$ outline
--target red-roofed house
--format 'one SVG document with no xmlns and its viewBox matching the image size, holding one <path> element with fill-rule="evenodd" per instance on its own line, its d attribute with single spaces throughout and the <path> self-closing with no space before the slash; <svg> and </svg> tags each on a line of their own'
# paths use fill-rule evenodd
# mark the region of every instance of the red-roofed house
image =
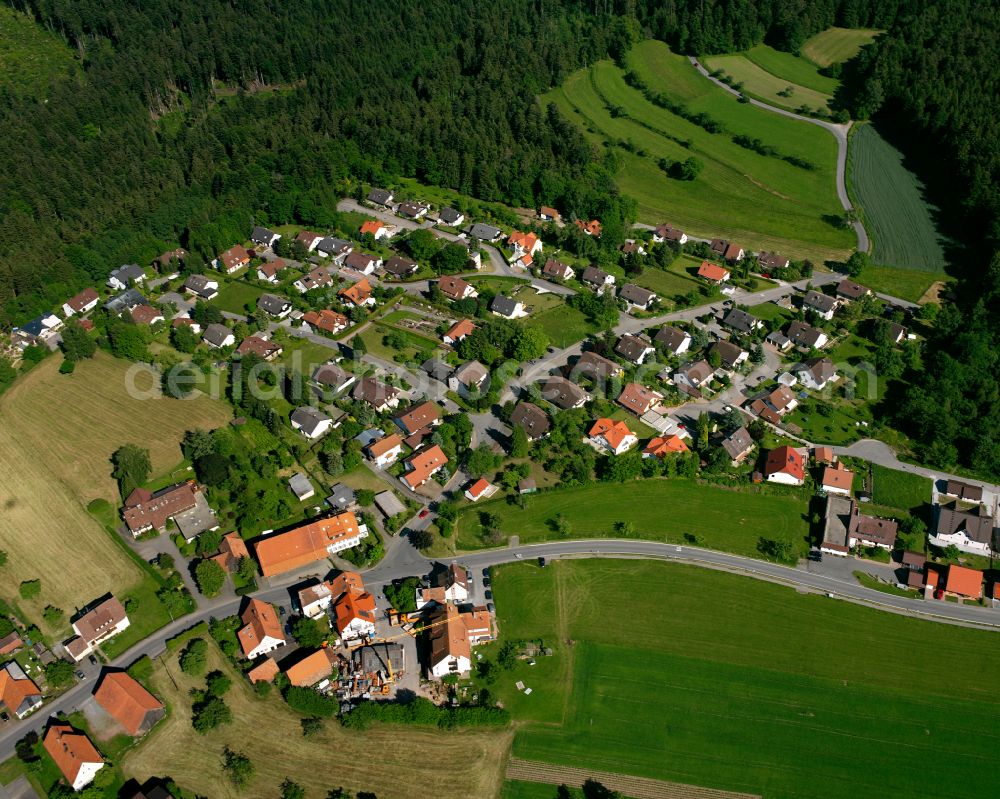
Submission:
<svg viewBox="0 0 1000 799">
<path fill-rule="evenodd" d="M 973 569 L 956 565 L 950 565 L 947 570 L 943 592 L 966 598 L 977 599 L 982 597 L 983 572 Z"/>
<path fill-rule="evenodd" d="M 78 791 L 92 782 L 96 774 L 105 764 L 104 760 L 86 735 L 75 731 L 69 724 L 56 724 L 49 726 L 43 742 L 43 746 L 72 788 Z"/>
<path fill-rule="evenodd" d="M 576 226 L 586 235 L 600 238 L 602 231 L 602 225 L 598 220 L 593 219 L 587 222 L 580 220 L 575 221 Z"/>
<path fill-rule="evenodd" d="M 310 311 L 303 314 L 302 321 L 314 328 L 327 332 L 331 334 L 335 334 L 345 329 L 349 326 L 349 320 L 347 316 L 329 309 L 323 309 L 319 311 Z"/>
<path fill-rule="evenodd" d="M 839 463 L 834 466 L 828 466 L 824 468 L 821 484 L 822 490 L 828 494 L 836 494 L 846 496 L 850 496 L 854 477 L 854 473 L 848 470 L 841 464 Z"/>
<path fill-rule="evenodd" d="M 249 252 L 241 245 L 236 245 L 219 256 L 214 263 L 217 268 L 229 274 L 236 272 L 241 268 L 249 264 L 250 260 Z"/>
<path fill-rule="evenodd" d="M 764 473 L 767 481 L 784 484 L 802 486 L 805 476 L 803 455 L 790 446 L 781 446 L 769 452 L 765 464 Z"/>
<path fill-rule="evenodd" d="M 244 625 L 238 632 L 237 636 L 245 657 L 252 660 L 260 655 L 268 653 L 285 644 L 286 639 L 277 613 L 272 605 L 255 598 L 251 598 L 241 617 Z"/>
<path fill-rule="evenodd" d="M 391 237 L 394 229 L 379 220 L 368 220 L 362 224 L 360 231 L 361 235 L 370 234 L 377 240 Z"/>
<path fill-rule="evenodd" d="M 514 230 L 508 237 L 508 243 L 511 247 L 514 256 L 512 260 L 519 258 L 526 254 L 532 257 L 543 249 L 543 245 L 540 239 L 532 232 L 526 233 Z"/>
<path fill-rule="evenodd" d="M 337 599 L 333 602 L 334 622 L 339 634 L 343 640 L 351 640 L 375 635 L 376 605 L 374 597 L 365 589 L 361 575 L 355 572 L 343 572 L 330 581 L 331 594 Z"/>
<path fill-rule="evenodd" d="M 462 340 L 476 329 L 474 324 L 469 319 L 461 319 L 453 324 L 451 328 L 442 337 L 444 343 L 451 345 L 456 343 Z"/>
<path fill-rule="evenodd" d="M 671 454 L 682 454 L 688 452 L 689 448 L 679 436 L 675 435 L 667 437 L 656 437 L 650 440 L 647 445 L 642 454 L 643 458 L 650 457 L 654 457 L 663 458 Z"/>
<path fill-rule="evenodd" d="M 496 493 L 498 486 L 493 485 L 482 477 L 474 482 L 465 490 L 464 494 L 467 499 L 474 502 L 480 499 L 487 498 Z"/>
<path fill-rule="evenodd" d="M 638 443 L 638 438 L 623 421 L 617 421 L 607 418 L 599 418 L 588 432 L 591 443 L 596 447 L 607 450 L 616 455 L 622 454 Z"/>
<path fill-rule="evenodd" d="M 698 276 L 711 282 L 716 284 L 720 284 L 729 280 L 730 276 L 729 270 L 707 261 L 703 261 L 698 270 Z"/>
<path fill-rule="evenodd" d="M 99 294 L 92 288 L 88 288 L 66 301 L 63 305 L 64 316 L 68 318 L 73 315 L 86 313 L 95 308 L 99 301 Z"/>
<path fill-rule="evenodd" d="M 434 445 L 415 454 L 405 462 L 407 470 L 402 479 L 409 488 L 414 489 L 424 484 L 447 464 L 448 460 L 445 454 L 438 445 Z"/>
<path fill-rule="evenodd" d="M 149 305 L 141 304 L 132 308 L 130 312 L 133 322 L 138 325 L 152 325 L 164 321 L 164 317 L 159 310 Z"/>
<path fill-rule="evenodd" d="M 126 672 L 110 672 L 105 675 L 94 695 L 95 701 L 131 736 L 146 734 L 165 714 L 165 706 Z"/>
</svg>

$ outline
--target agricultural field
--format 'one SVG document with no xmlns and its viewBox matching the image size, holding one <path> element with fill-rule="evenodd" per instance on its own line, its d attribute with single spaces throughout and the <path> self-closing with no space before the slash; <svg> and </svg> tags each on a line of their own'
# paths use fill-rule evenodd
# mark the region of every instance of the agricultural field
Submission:
<svg viewBox="0 0 1000 799">
<path fill-rule="evenodd" d="M 743 54 L 747 59 L 769 73 L 793 84 L 807 88 L 825 95 L 832 96 L 839 86 L 839 80 L 820 74 L 816 64 L 799 55 L 778 50 L 761 43 Z"/>
<path fill-rule="evenodd" d="M 807 501 L 798 495 L 729 490 L 681 478 L 640 480 L 623 484 L 599 483 L 578 488 L 560 489 L 528 496 L 524 510 L 500 500 L 480 504 L 461 515 L 457 524 L 460 548 L 479 548 L 479 512 L 488 511 L 500 515 L 502 533 L 519 535 L 521 543 L 558 538 L 551 521 L 560 513 L 572 528 L 568 537 L 623 537 L 615 528 L 616 521 L 630 520 L 636 529 L 629 537 L 680 543 L 691 542 L 687 534 L 705 547 L 755 556 L 758 539 L 764 537 L 791 543 L 795 551 L 804 556 L 808 548 Z"/>
<path fill-rule="evenodd" d="M 756 61 L 743 54 L 711 56 L 703 59 L 704 66 L 711 71 L 721 70 L 735 82 L 743 84 L 741 91 L 750 96 L 776 106 L 795 111 L 804 106 L 817 111 L 827 111 L 829 102 L 832 98 L 832 91 L 819 91 L 797 83 L 790 79 L 773 73 Z M 809 63 L 804 61 L 805 67 L 812 67 Z M 765 62 L 770 63 L 765 56 Z M 816 72 L 816 77 L 822 77 Z"/>
<path fill-rule="evenodd" d="M 44 96 L 50 80 L 66 77 L 75 61 L 74 53 L 62 38 L 38 25 L 29 15 L 4 4 L 0 9 L 0 85 L 10 89 L 16 93 Z"/>
<path fill-rule="evenodd" d="M 667 219 L 693 236 L 730 238 L 753 250 L 774 249 L 795 258 L 808 257 L 818 261 L 846 258 L 853 241 L 853 232 L 839 227 L 843 212 L 835 193 L 836 142 L 829 133 L 809 123 L 796 121 L 743 103 L 696 72 L 686 59 L 671 52 L 663 42 L 645 41 L 628 53 L 629 65 L 648 87 L 683 105 L 691 114 L 704 113 L 724 126 L 724 132 L 714 133 L 646 100 L 641 92 L 625 83 L 623 71 L 607 60 L 570 76 L 563 85 L 540 98 L 543 103 L 554 102 L 567 117 L 579 123 L 591 141 L 599 144 L 624 143 L 617 151 L 623 165 L 617 179 L 622 189 L 639 201 L 639 220 L 655 225 Z M 705 164 L 697 179 L 686 181 L 669 178 L 659 166 L 660 160 L 683 161 L 691 156 Z M 732 136 L 747 136 L 773 148 L 779 155 L 763 155 L 735 144 Z M 782 159 L 782 155 L 813 165 L 811 170 Z"/>
<path fill-rule="evenodd" d="M 965 729 L 988 729 L 1000 706 L 989 685 L 978 678 L 1000 654 L 1000 638 L 990 633 L 910 619 L 747 578 L 683 565 L 643 561 L 557 561 L 542 569 L 531 563 L 494 569 L 493 588 L 501 632 L 508 641 L 538 641 L 555 651 L 532 666 L 523 661 L 501 676 L 493 689 L 520 720 L 511 754 L 516 758 L 759 794 L 773 799 L 873 796 L 953 797 L 956 783 L 967 796 L 991 795 L 995 775 L 992 764 L 997 735 L 964 735 Z M 935 664 L 955 658 L 955 678 L 942 683 Z M 507 796 L 535 799 L 545 793 L 510 785 Z M 533 689 L 529 697 L 514 688 L 517 679 Z M 629 612 L 608 614 L 621 605 L 625 591 Z"/>
<path fill-rule="evenodd" d="M 854 57 L 863 46 L 872 42 L 882 31 L 869 29 L 850 29 L 833 27 L 813 36 L 804 43 L 801 48 L 801 55 L 820 67 L 826 67 L 836 63 L 843 63 Z"/>
<path fill-rule="evenodd" d="M 167 717 L 121 762 L 124 773 L 141 781 L 164 772 L 164 763 L 186 789 L 214 799 L 241 797 L 248 799 L 272 799 L 279 794 L 279 784 L 288 776 L 302 785 L 309 797 L 323 797 L 330 788 L 345 786 L 353 792 L 366 790 L 385 797 L 415 796 L 414 786 L 420 786 L 420 795 L 460 797 L 471 799 L 497 795 L 511 732 L 496 728 L 463 730 L 460 734 L 428 728 L 375 725 L 369 731 L 345 730 L 334 720 L 328 721 L 320 733 L 308 739 L 301 732 L 300 716 L 273 693 L 265 699 L 257 698 L 245 678 L 236 674 L 211 643 L 208 668 L 227 671 L 234 681 L 224 700 L 233 712 L 234 722 L 201 736 L 192 729 L 189 690 L 204 687 L 204 678 L 194 679 L 179 670 L 176 651 L 158 658 L 151 688 L 170 708 Z M 225 779 L 219 761 L 226 746 L 248 755 L 255 768 L 255 776 L 245 790 L 238 790 Z"/>
<path fill-rule="evenodd" d="M 181 459 L 179 443 L 185 429 L 220 427 L 232 417 L 228 405 L 202 396 L 190 400 L 136 399 L 126 391 L 127 375 L 134 366 L 100 353 L 91 361 L 80 362 L 72 375 L 58 375 L 59 358 L 47 359 L 9 389 L 0 400 L 0 486 L 4 511 L 0 516 L 0 540 L 9 557 L 0 589 L 0 597 L 13 600 L 20 581 L 41 578 L 41 596 L 29 602 L 17 600 L 37 619 L 48 603 L 69 611 L 81 607 L 107 591 L 129 589 L 143 581 L 143 572 L 85 508 L 94 500 L 104 500 L 116 507 L 119 501 L 111 472 L 110 456 L 121 444 L 134 443 L 149 448 L 154 476 L 172 470 Z M 147 375 L 136 383 L 145 388 L 156 383 Z M 66 580 L 66 568 L 71 562 L 75 579 Z"/>
</svg>

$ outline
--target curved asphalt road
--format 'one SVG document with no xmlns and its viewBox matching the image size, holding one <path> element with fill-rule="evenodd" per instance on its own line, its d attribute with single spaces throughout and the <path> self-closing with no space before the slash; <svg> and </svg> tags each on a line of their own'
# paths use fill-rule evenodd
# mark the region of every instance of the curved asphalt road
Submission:
<svg viewBox="0 0 1000 799">
<path fill-rule="evenodd" d="M 838 153 L 836 175 L 836 189 L 841 204 L 845 211 L 850 212 L 854 210 L 846 189 L 846 168 L 848 141 L 848 133 L 852 123 L 840 124 L 832 123 L 802 115 L 747 97 L 750 104 L 783 116 L 817 125 L 830 132 L 837 139 Z M 740 97 L 742 93 L 712 76 L 706 68 L 693 56 L 689 56 L 689 60 L 698 72 L 726 91 Z M 858 240 L 857 249 L 862 252 L 870 252 L 870 243 L 867 233 L 860 221 L 856 220 L 852 222 Z"/>
</svg>

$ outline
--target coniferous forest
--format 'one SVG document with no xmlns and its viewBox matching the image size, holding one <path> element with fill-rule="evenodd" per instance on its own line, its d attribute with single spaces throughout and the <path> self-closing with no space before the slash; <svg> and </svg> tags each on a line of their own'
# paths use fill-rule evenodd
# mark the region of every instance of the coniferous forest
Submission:
<svg viewBox="0 0 1000 799">
<path fill-rule="evenodd" d="M 632 221 L 634 204 L 615 189 L 613 156 L 597 158 L 573 123 L 538 105 L 534 97 L 585 64 L 621 53 L 642 36 L 660 37 L 681 53 L 735 52 L 763 41 L 789 51 L 828 26 L 885 28 L 886 32 L 848 68 L 841 102 L 859 118 L 873 118 L 880 127 L 903 130 L 915 164 L 922 165 L 967 249 L 955 257 L 955 274 L 962 279 L 958 296 L 942 314 L 924 359 L 928 373 L 900 404 L 906 428 L 937 456 L 1000 474 L 1000 257 L 1000 132 L 995 114 L 998 97 L 1000 2 L 967 0 L 432 0 L 406 4 L 379 0 L 302 0 L 293 4 L 258 0 L 7 0 L 64 39 L 81 57 L 76 68 L 35 97 L 0 89 L 0 323 L 9 326 L 39 313 L 125 262 L 144 262 L 177 243 L 206 260 L 248 234 L 251 222 L 325 224 L 339 198 L 360 182 L 379 184 L 405 175 L 516 206 L 555 205 L 568 215 Z"/>
</svg>

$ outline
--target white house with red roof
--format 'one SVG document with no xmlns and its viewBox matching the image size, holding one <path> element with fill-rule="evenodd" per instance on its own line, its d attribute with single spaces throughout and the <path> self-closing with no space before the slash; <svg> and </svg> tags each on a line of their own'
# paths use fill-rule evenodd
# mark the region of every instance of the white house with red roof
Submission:
<svg viewBox="0 0 1000 799">
<path fill-rule="evenodd" d="M 789 446 L 782 446 L 768 452 L 764 469 L 764 474 L 768 482 L 790 485 L 801 486 L 804 482 L 805 476 L 803 455 L 797 450 Z"/>
<path fill-rule="evenodd" d="M 622 454 L 638 444 L 638 438 L 623 421 L 615 421 L 609 418 L 599 418 L 588 432 L 590 442 L 595 448 L 605 450 L 615 455 Z"/>
<path fill-rule="evenodd" d="M 482 477 L 474 482 L 465 490 L 464 494 L 466 498 L 473 502 L 490 497 L 497 492 L 498 487 L 490 483 Z"/>
</svg>

